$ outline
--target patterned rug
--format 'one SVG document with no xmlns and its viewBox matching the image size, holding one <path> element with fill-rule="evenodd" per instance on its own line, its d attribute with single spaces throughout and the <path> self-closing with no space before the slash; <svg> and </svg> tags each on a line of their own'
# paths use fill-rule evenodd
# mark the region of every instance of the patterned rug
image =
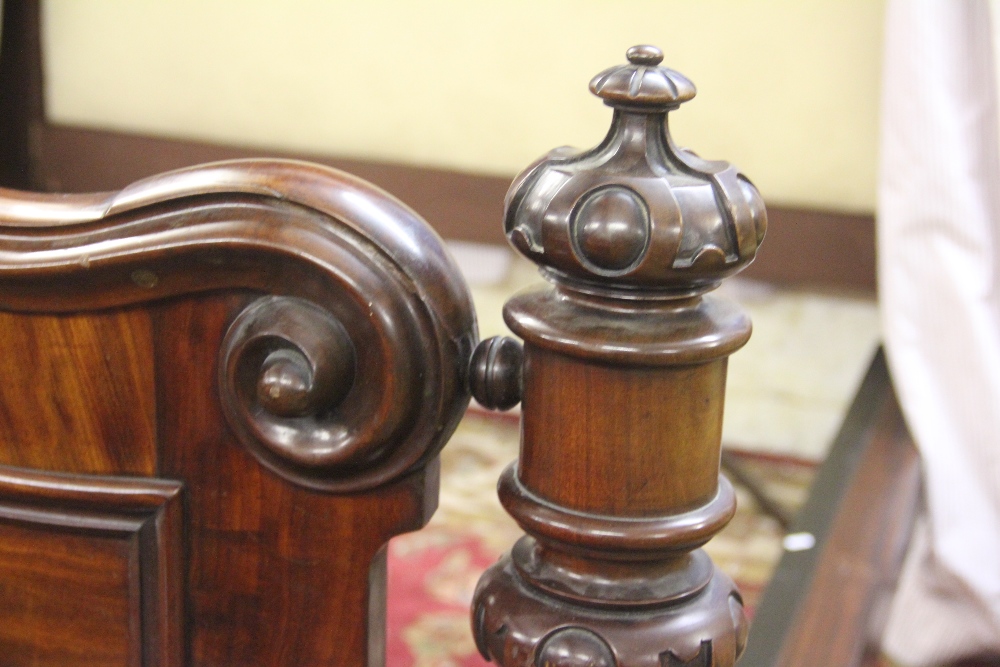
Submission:
<svg viewBox="0 0 1000 667">
<path fill-rule="evenodd" d="M 389 546 L 389 593 L 387 664 L 391 667 L 479 667 L 486 665 L 474 646 L 468 618 L 472 595 L 480 574 L 523 534 L 501 507 L 494 492 L 500 472 L 518 455 L 519 434 L 516 417 L 485 415 L 470 411 L 442 454 L 442 490 L 439 510 L 426 529 L 394 539 Z M 750 494 L 737 484 L 738 510 L 730 524 L 705 547 L 717 565 L 739 583 L 750 616 L 781 554 L 783 531 L 774 519 L 760 511 Z M 815 469 L 812 464 L 792 459 L 754 454 L 730 448 L 745 470 L 759 480 L 769 496 L 793 514 L 804 500 Z"/>
</svg>

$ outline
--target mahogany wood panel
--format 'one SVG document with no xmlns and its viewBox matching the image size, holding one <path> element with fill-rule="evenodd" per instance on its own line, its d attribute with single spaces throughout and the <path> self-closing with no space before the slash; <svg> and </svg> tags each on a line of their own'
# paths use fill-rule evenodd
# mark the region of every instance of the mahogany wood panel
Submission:
<svg viewBox="0 0 1000 667">
<path fill-rule="evenodd" d="M 3 648 L 3 664 L 15 666 L 113 665 L 179 667 L 183 662 L 181 565 L 182 553 L 180 483 L 169 481 L 58 473 L 42 473 L 0 465 L 0 587 L 3 603 L 0 607 L 0 644 Z"/>
<path fill-rule="evenodd" d="M 82 535 L 64 535 L 0 521 L 0 575 L 3 604 L 0 608 L 0 640 L 6 665 L 140 665 L 141 643 L 138 630 L 138 611 L 130 601 L 130 545 L 122 540 Z"/>
<path fill-rule="evenodd" d="M 0 442 L 0 464 L 86 473 L 153 475 L 156 470 L 155 404 L 151 331 L 148 315 L 139 309 L 110 314 L 34 317 L 0 312 L 0 378 Z"/>
<path fill-rule="evenodd" d="M 369 651 L 369 587 L 379 596 L 385 579 L 367 575 L 384 544 L 395 534 L 421 528 L 436 507 L 436 469 L 417 471 L 396 482 L 359 494 L 335 496 L 296 487 L 260 465 L 229 430 L 216 394 L 216 360 L 223 335 L 247 298 L 228 296 L 208 296 L 163 304 L 155 314 L 158 403 L 160 407 L 161 475 L 185 479 L 189 517 L 187 529 L 190 558 L 187 587 L 193 621 L 189 638 L 194 664 L 320 665 L 325 664 L 364 665 Z"/>
</svg>

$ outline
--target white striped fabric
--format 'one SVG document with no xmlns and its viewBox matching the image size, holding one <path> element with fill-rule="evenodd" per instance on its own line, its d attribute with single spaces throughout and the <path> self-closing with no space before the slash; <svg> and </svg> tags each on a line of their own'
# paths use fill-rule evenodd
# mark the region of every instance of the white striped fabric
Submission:
<svg viewBox="0 0 1000 667">
<path fill-rule="evenodd" d="M 922 456 L 926 489 L 925 508 L 908 555 L 883 642 L 886 653 L 901 665 L 934 665 L 985 652 L 1000 653 L 1000 270 L 1000 132 L 990 3 L 986 0 L 890 0 L 886 20 L 878 223 L 879 277 L 883 332 L 892 375 L 909 426 Z"/>
</svg>

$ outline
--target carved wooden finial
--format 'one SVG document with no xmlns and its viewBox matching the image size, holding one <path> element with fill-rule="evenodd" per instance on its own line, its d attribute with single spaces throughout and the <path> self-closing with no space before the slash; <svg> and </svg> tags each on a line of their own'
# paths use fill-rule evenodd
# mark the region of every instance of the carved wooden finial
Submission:
<svg viewBox="0 0 1000 667">
<path fill-rule="evenodd" d="M 717 285 L 721 279 L 742 269 L 753 259 L 766 230 L 766 214 L 761 197 L 752 184 L 729 163 L 703 160 L 673 144 L 666 122 L 667 113 L 696 95 L 693 84 L 679 73 L 657 65 L 663 54 L 656 47 L 638 46 L 629 50 L 629 64 L 607 69 L 592 80 L 590 89 L 616 111 L 607 138 L 594 149 L 577 153 L 558 148 L 518 176 L 507 195 L 505 222 L 510 243 L 560 283 L 585 291 L 620 292 L 638 289 L 668 295 L 700 293 Z"/>
<path fill-rule="evenodd" d="M 629 48 L 627 64 L 605 70 L 591 81 L 591 90 L 615 110 L 606 139 L 590 151 L 555 150 L 517 176 L 506 198 L 505 229 L 513 246 L 538 265 L 552 286 L 514 296 L 503 309 L 507 325 L 525 340 L 520 378 L 523 423 L 520 460 L 505 471 L 499 484 L 500 501 L 528 534 L 481 580 L 474 604 L 474 629 L 482 655 L 502 665 L 679 665 L 726 667 L 733 665 L 745 642 L 746 624 L 738 591 L 699 548 L 728 522 L 736 508 L 732 486 L 718 473 L 727 357 L 750 338 L 750 321 L 739 308 L 705 293 L 752 261 L 766 229 L 765 205 L 753 185 L 728 163 L 706 161 L 674 145 L 667 130 L 666 114 L 694 96 L 695 86 L 679 73 L 661 66 L 662 51 L 649 45 Z"/>
</svg>

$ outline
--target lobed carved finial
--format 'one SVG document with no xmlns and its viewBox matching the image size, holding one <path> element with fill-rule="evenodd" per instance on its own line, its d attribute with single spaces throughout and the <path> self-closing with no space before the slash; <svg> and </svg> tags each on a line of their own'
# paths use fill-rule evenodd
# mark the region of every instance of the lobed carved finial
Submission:
<svg viewBox="0 0 1000 667">
<path fill-rule="evenodd" d="M 667 126 L 667 113 L 695 96 L 695 86 L 680 73 L 659 65 L 664 54 L 654 46 L 633 46 L 627 53 L 629 63 L 604 70 L 590 82 L 591 91 L 615 110 L 610 132 L 596 148 L 577 153 L 564 148 L 551 152 L 519 175 L 506 196 L 505 229 L 512 244 L 557 282 L 582 290 L 626 294 L 638 289 L 659 291 L 665 296 L 685 296 L 713 289 L 722 278 L 736 273 L 752 261 L 766 230 L 766 214 L 762 198 L 749 180 L 728 163 L 704 160 L 674 144 Z"/>
</svg>

